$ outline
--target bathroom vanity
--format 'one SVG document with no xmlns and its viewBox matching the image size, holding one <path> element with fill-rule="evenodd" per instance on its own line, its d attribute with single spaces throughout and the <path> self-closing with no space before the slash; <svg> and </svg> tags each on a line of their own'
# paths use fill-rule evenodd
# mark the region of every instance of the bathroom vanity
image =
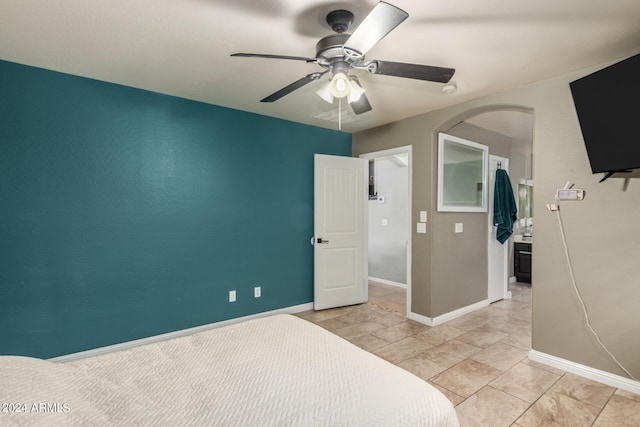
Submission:
<svg viewBox="0 0 640 427">
<path fill-rule="evenodd" d="M 514 274 L 517 281 L 522 282 L 531 283 L 531 263 L 533 239 L 531 238 L 525 238 L 521 235 L 516 235 L 514 238 Z"/>
</svg>

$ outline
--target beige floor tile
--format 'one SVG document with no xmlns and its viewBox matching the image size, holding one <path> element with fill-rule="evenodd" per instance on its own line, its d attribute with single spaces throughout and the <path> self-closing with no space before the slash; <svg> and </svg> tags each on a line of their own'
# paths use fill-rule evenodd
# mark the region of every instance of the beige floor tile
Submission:
<svg viewBox="0 0 640 427">
<path fill-rule="evenodd" d="M 420 333 L 415 336 L 418 339 L 426 342 L 434 346 L 440 345 L 464 333 L 465 332 L 452 326 L 444 325 L 441 325 L 434 327 Z"/>
<path fill-rule="evenodd" d="M 491 305 L 501 309 L 519 312 L 528 311 L 532 310 L 531 309 L 531 305 L 529 301 L 523 301 L 516 299 L 510 298 L 512 299 L 504 299 Z"/>
<path fill-rule="evenodd" d="M 333 332 L 334 331 L 343 328 L 349 325 L 350 324 L 340 321 L 338 316 L 338 318 L 332 318 L 325 320 L 317 322 L 315 323 L 319 326 L 323 327 L 323 328 Z"/>
<path fill-rule="evenodd" d="M 389 344 L 385 341 L 373 336 L 373 335 L 368 334 L 366 335 L 360 336 L 350 339 L 350 342 L 367 351 L 371 352 Z"/>
<path fill-rule="evenodd" d="M 595 427 L 607 427 L 611 426 L 622 427 L 636 427 L 640 426 L 640 402 L 614 394 L 608 402 L 598 417 L 593 425 Z"/>
<path fill-rule="evenodd" d="M 406 305 L 406 295 L 403 291 L 403 293 L 396 292 L 396 293 L 389 294 L 389 295 L 385 297 L 390 301 L 396 303 L 400 305 Z"/>
<path fill-rule="evenodd" d="M 456 337 L 457 340 L 478 347 L 485 348 L 499 341 L 508 336 L 506 333 L 483 326 Z"/>
<path fill-rule="evenodd" d="M 522 361 L 522 363 L 524 363 L 530 366 L 531 366 L 556 374 L 560 376 L 564 375 L 566 372 L 560 369 L 544 364 L 537 362 L 527 358 L 527 359 Z"/>
<path fill-rule="evenodd" d="M 394 287 L 387 285 L 382 284 L 374 281 L 369 281 L 368 291 L 370 296 L 379 297 L 383 297 L 392 294 L 397 291 Z"/>
<path fill-rule="evenodd" d="M 567 372 L 551 389 L 551 391 L 566 395 L 585 403 L 592 405 L 599 410 L 601 410 L 614 392 L 615 388 Z"/>
<path fill-rule="evenodd" d="M 343 315 L 349 312 L 352 308 L 349 306 L 347 307 L 343 307 L 324 310 L 316 311 L 311 310 L 295 314 L 296 316 L 312 322 L 316 322 L 325 320 Z"/>
<path fill-rule="evenodd" d="M 451 401 L 454 406 L 456 406 L 463 402 L 465 398 L 456 394 L 455 393 L 440 386 L 431 382 L 429 382 L 432 386 L 439 390 L 442 393 Z"/>
<path fill-rule="evenodd" d="M 522 363 L 518 363 L 495 380 L 490 385 L 497 389 L 528 402 L 533 403 L 549 389 L 554 383 L 560 379 L 560 375 L 554 374 L 544 370 Z"/>
<path fill-rule="evenodd" d="M 453 339 L 446 342 L 445 343 L 430 349 L 424 353 L 424 356 L 442 366 L 450 367 L 466 359 L 476 353 L 482 351 L 482 349 Z"/>
<path fill-rule="evenodd" d="M 473 312 L 473 315 L 479 316 L 492 319 L 506 319 L 515 318 L 523 320 L 530 320 L 531 316 L 531 311 L 526 304 L 512 300 L 505 300 Z M 510 301 L 507 303 L 503 301 Z"/>
<path fill-rule="evenodd" d="M 427 326 L 411 320 L 407 320 L 384 329 L 379 330 L 373 333 L 373 335 L 390 343 L 392 343 L 417 334 L 430 328 Z"/>
<path fill-rule="evenodd" d="M 502 372 L 490 366 L 475 361 L 470 359 L 467 359 L 431 379 L 432 382 L 441 386 L 463 397 L 468 397 L 498 377 Z"/>
<path fill-rule="evenodd" d="M 500 341 L 500 342 L 527 350 L 531 350 L 531 330 L 530 326 L 525 328 L 521 328 L 516 331 Z"/>
<path fill-rule="evenodd" d="M 582 378 L 553 367 L 529 360 L 526 356 L 531 347 L 531 285 L 518 283 L 508 285 L 514 298 L 500 301 L 482 309 L 432 328 L 406 320 L 406 290 L 370 281 L 369 287 L 369 303 L 319 311 L 306 311 L 297 315 L 345 338 L 362 348 L 376 354 L 426 380 L 445 395 L 457 408 L 463 425 L 510 425 L 520 427 L 543 426 L 640 426 L 640 396 Z M 512 423 L 523 404 L 531 406 Z"/>
<path fill-rule="evenodd" d="M 362 323 L 367 321 L 374 320 L 379 314 L 378 312 L 367 309 L 366 310 L 358 309 L 354 309 L 348 313 L 334 318 L 346 325 L 350 325 L 358 323 Z"/>
<path fill-rule="evenodd" d="M 547 392 L 539 399 L 517 420 L 517 424 L 523 427 L 574 427 L 591 426 L 600 410 L 593 406 L 579 401 L 571 397 L 559 393 L 551 392 Z"/>
<path fill-rule="evenodd" d="M 493 329 L 507 333 L 507 334 L 511 334 L 522 328 L 531 328 L 531 320 L 525 320 L 513 317 L 503 318 L 486 319 L 484 325 Z"/>
<path fill-rule="evenodd" d="M 509 426 L 529 407 L 529 403 L 491 387 L 486 386 L 456 407 L 456 411 L 460 422 L 461 427 L 484 427 L 489 426 L 494 427 Z"/>
<path fill-rule="evenodd" d="M 375 319 L 376 322 L 383 325 L 387 327 L 395 325 L 406 321 L 406 317 L 403 315 L 387 312 L 378 312 L 378 316 Z"/>
<path fill-rule="evenodd" d="M 400 304 L 383 298 L 375 297 L 370 296 L 368 304 L 378 309 L 385 311 L 403 315 L 406 315 L 406 305 Z"/>
<path fill-rule="evenodd" d="M 487 319 L 483 317 L 470 314 L 451 320 L 443 324 L 445 325 L 456 328 L 465 332 L 467 332 L 477 328 L 486 325 Z"/>
<path fill-rule="evenodd" d="M 530 322 L 532 318 L 532 311 L 530 307 L 526 307 L 524 303 L 512 300 L 508 301 L 512 301 L 511 305 L 507 305 L 501 306 L 496 309 L 501 311 L 496 313 L 493 317 L 496 318 L 519 319 L 528 322 Z"/>
<path fill-rule="evenodd" d="M 529 309 L 523 310 L 515 310 L 510 313 L 512 313 L 512 317 L 517 318 L 526 322 L 531 325 L 532 319 L 532 311 L 529 307 Z"/>
<path fill-rule="evenodd" d="M 379 311 L 374 308 L 370 306 L 366 303 L 361 303 L 363 304 L 358 304 L 350 306 L 348 307 L 350 308 L 349 313 L 366 312 L 370 312 L 379 313 Z"/>
<path fill-rule="evenodd" d="M 491 366 L 503 372 L 509 369 L 527 357 L 528 352 L 526 350 L 508 345 L 498 342 L 471 356 L 470 358 L 481 363 Z"/>
<path fill-rule="evenodd" d="M 436 375 L 446 370 L 447 368 L 439 365 L 431 360 L 419 354 L 398 364 L 398 366 L 404 369 L 425 380 L 429 380 Z"/>
<path fill-rule="evenodd" d="M 428 348 L 428 344 L 427 344 L 412 337 L 409 337 L 402 340 L 389 344 L 388 345 L 375 350 L 373 353 L 394 364 L 398 364 L 423 352 Z"/>
<path fill-rule="evenodd" d="M 368 322 L 354 324 L 332 331 L 336 334 L 348 340 L 362 336 L 370 334 L 385 327 L 373 321 L 366 321 Z"/>
<path fill-rule="evenodd" d="M 625 390 L 617 389 L 615 393 L 613 394 L 618 395 L 624 397 L 628 399 L 633 400 L 639 403 L 640 403 L 640 394 L 633 393 Z"/>
</svg>

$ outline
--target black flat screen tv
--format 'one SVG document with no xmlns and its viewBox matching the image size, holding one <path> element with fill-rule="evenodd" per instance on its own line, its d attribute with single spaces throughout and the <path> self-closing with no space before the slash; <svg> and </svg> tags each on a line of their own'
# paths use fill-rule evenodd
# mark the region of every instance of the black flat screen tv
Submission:
<svg viewBox="0 0 640 427">
<path fill-rule="evenodd" d="M 639 54 L 569 83 L 591 167 L 593 173 L 607 173 L 607 177 L 616 172 L 626 172 L 640 167 L 640 54 Z"/>
</svg>

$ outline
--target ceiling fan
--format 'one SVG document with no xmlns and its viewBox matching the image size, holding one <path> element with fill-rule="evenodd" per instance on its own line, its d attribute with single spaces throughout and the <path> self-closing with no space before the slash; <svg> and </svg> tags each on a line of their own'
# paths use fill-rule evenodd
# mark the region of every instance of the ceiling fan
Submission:
<svg viewBox="0 0 640 427">
<path fill-rule="evenodd" d="M 327 35 L 316 44 L 316 57 L 308 57 L 247 53 L 235 53 L 230 56 L 237 57 L 254 57 L 276 59 L 298 60 L 318 64 L 326 70 L 311 73 L 264 98 L 259 102 L 274 102 L 313 81 L 318 80 L 328 72 L 332 72 L 332 79 L 316 92 L 327 102 L 332 103 L 334 98 L 347 98 L 355 114 L 364 113 L 372 109 L 356 76 L 349 75 L 349 69 L 364 70 L 369 73 L 444 83 L 448 83 L 456 70 L 450 68 L 375 60 L 365 60 L 365 54 L 384 37 L 406 19 L 410 15 L 394 5 L 381 1 L 370 12 L 352 34 L 345 33 L 354 20 L 354 16 L 351 11 L 340 9 L 328 13 L 326 20 L 330 27 L 338 34 Z"/>
</svg>

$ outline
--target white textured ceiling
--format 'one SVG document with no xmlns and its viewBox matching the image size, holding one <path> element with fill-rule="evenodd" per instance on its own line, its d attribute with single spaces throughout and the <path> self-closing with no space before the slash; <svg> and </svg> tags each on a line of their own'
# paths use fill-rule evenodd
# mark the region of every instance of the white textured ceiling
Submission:
<svg viewBox="0 0 640 427">
<path fill-rule="evenodd" d="M 372 0 L 342 2 L 301 0 L 0 0 L 0 59 L 97 79 L 308 124 L 337 129 L 337 114 L 321 114 L 338 108 L 326 103 L 314 93 L 321 83 L 313 82 L 272 104 L 259 103 L 260 99 L 313 71 L 322 70 L 319 66 L 299 61 L 229 57 L 233 52 L 245 52 L 314 57 L 316 41 L 332 32 L 323 20 L 327 12 L 342 7 L 356 13 L 355 27 L 377 2 Z M 356 72 L 373 107 L 372 111 L 343 119 L 343 131 L 355 132 L 592 65 L 603 63 L 640 52 L 640 0 L 449 0 L 431 1 L 389 0 L 411 15 L 368 53 L 367 58 L 456 68 L 457 92 L 452 95 L 441 93 L 442 84 Z"/>
</svg>

